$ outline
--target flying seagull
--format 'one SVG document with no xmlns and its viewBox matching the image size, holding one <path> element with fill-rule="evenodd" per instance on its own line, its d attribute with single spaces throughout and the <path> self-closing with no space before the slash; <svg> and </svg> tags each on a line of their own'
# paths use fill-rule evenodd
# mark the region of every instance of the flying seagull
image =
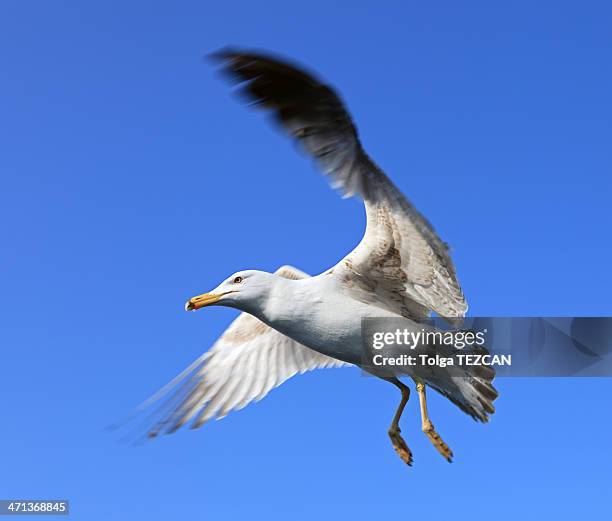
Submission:
<svg viewBox="0 0 612 521">
<path fill-rule="evenodd" d="M 308 72 L 270 56 L 226 49 L 213 54 L 227 75 L 243 87 L 241 91 L 256 106 L 268 111 L 286 132 L 300 143 L 336 187 L 347 196 L 362 198 L 367 216 L 366 232 L 359 245 L 337 264 L 319 275 L 311 276 L 291 266 L 283 266 L 273 273 L 251 270 L 236 272 L 210 292 L 191 298 L 184 307 L 190 311 L 213 305 L 233 307 L 242 312 L 210 349 L 143 405 L 148 406 L 171 388 L 177 387 L 176 392 L 163 407 L 161 418 L 149 432 L 150 437 L 173 432 L 190 421 L 193 429 L 214 417 L 218 418 L 260 399 L 293 375 L 317 368 L 353 365 L 362 366 L 361 319 L 367 317 L 391 317 L 408 319 L 417 324 L 424 323 L 433 312 L 455 324 L 465 314 L 467 305 L 446 246 L 432 227 L 364 151 L 351 118 L 337 93 Z M 412 374 L 419 398 L 423 431 L 443 457 L 451 462 L 452 452 L 438 434 L 429 418 L 426 403 L 426 386 L 430 386 L 447 397 L 474 419 L 485 422 L 494 410 L 492 403 L 498 395 L 492 384 L 494 370 L 426 380 Z M 412 454 L 400 433 L 399 421 L 410 394 L 409 387 L 396 376 L 383 377 L 401 390 L 401 399 L 388 431 L 393 447 L 405 463 L 412 464 Z"/>
</svg>

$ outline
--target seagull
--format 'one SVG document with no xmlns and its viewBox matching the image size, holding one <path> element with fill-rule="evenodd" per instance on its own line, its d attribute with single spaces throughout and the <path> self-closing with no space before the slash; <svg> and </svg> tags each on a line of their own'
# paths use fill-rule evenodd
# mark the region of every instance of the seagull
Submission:
<svg viewBox="0 0 612 521">
<path fill-rule="evenodd" d="M 174 393 L 162 407 L 159 420 L 148 431 L 148 437 L 174 432 L 187 423 L 196 429 L 212 418 L 219 419 L 261 398 L 294 375 L 319 368 L 355 366 L 368 370 L 363 363 L 361 324 L 363 318 L 403 318 L 419 326 L 434 313 L 454 324 L 459 324 L 468 309 L 448 249 L 428 222 L 366 153 L 360 142 L 357 130 L 339 95 L 329 86 L 320 82 L 314 75 L 273 56 L 225 48 L 212 55 L 226 75 L 242 86 L 241 92 L 257 107 L 269 112 L 284 131 L 296 140 L 343 196 L 358 196 L 365 206 L 367 225 L 362 241 L 336 265 L 314 277 L 286 264 L 273 273 L 254 270 L 244 270 L 233 274 L 211 291 L 189 299 L 185 306 L 188 312 L 215 305 L 234 308 L 242 312 L 208 351 L 140 407 L 147 407 L 174 388 Z M 441 393 L 474 419 L 485 422 L 494 411 L 493 402 L 498 395 L 492 384 L 494 370 L 449 377 L 447 373 L 426 379 L 409 373 L 416 385 L 420 406 L 422 430 L 442 456 L 450 462 L 454 454 L 437 432 L 428 415 L 426 396 L 427 385 Z M 410 396 L 410 388 L 396 376 L 382 376 L 401 391 L 401 398 L 387 433 L 396 452 L 410 466 L 414 456 L 400 433 L 399 421 Z"/>
</svg>

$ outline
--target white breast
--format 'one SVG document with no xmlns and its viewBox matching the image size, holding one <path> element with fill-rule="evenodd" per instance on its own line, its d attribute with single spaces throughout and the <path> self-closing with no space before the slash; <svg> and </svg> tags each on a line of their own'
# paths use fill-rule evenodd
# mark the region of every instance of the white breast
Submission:
<svg viewBox="0 0 612 521">
<path fill-rule="evenodd" d="M 312 278 L 283 284 L 270 299 L 267 307 L 265 320 L 270 326 L 307 347 L 326 355 L 351 363 L 359 365 L 362 353 L 361 342 L 361 319 L 367 317 L 397 317 L 397 315 L 377 307 L 357 301 L 336 287 L 334 279 L 323 274 Z"/>
</svg>

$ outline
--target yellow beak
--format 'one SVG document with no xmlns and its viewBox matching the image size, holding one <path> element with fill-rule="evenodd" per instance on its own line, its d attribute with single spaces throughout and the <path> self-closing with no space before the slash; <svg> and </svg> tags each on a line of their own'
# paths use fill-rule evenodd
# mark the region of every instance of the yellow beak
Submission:
<svg viewBox="0 0 612 521">
<path fill-rule="evenodd" d="M 225 293 L 217 294 L 205 293 L 194 297 L 188 300 L 185 305 L 185 311 L 191 311 L 196 310 L 206 306 L 211 305 L 219 301 Z"/>
</svg>

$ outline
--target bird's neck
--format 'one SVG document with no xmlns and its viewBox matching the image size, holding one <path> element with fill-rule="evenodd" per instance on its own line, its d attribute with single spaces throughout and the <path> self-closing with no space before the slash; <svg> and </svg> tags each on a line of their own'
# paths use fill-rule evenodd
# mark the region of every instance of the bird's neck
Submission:
<svg viewBox="0 0 612 521">
<path fill-rule="evenodd" d="M 283 327 L 303 317 L 299 316 L 305 308 L 299 304 L 307 297 L 308 289 L 302 280 L 298 281 L 283 278 L 275 275 L 272 279 L 264 294 L 256 302 L 252 302 L 246 306 L 243 310 L 253 315 L 268 325 L 281 332 L 287 328 Z"/>
</svg>

